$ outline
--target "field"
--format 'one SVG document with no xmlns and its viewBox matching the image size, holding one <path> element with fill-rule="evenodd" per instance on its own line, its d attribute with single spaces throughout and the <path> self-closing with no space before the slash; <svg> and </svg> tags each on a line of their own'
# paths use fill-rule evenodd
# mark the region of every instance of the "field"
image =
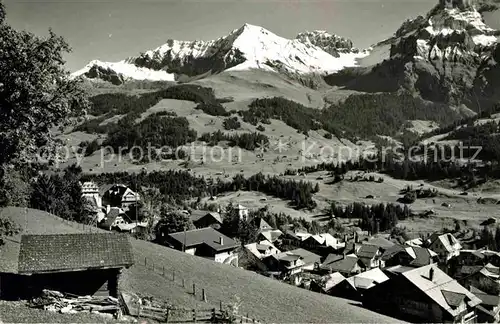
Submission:
<svg viewBox="0 0 500 324">
<path fill-rule="evenodd" d="M 356 303 L 346 300 L 318 294 L 279 282 L 242 269 L 220 264 L 201 258 L 192 256 L 164 247 L 143 241 L 131 239 L 136 262 L 134 266 L 125 272 L 120 284 L 122 289 L 155 297 L 181 307 L 219 307 L 220 302 L 231 303 L 237 295 L 241 299 L 240 314 L 246 314 L 266 323 L 301 322 L 350 322 L 354 323 L 365 322 L 396 322 L 395 320 L 366 310 Z M 31 210 L 26 214 L 24 209 L 16 208 L 8 208 L 3 212 L 21 225 L 27 233 L 45 233 L 81 231 L 76 224 L 66 224 L 56 217 L 43 212 Z M 62 322 L 67 321 L 76 322 L 95 321 L 80 314 L 59 316 L 59 314 L 50 314 L 33 312 L 34 316 L 26 317 L 25 306 L 7 305 L 0 305 L 2 320 L 10 322 Z M 206 289 L 207 303 L 201 302 L 199 294 L 195 297 L 188 292 L 194 281 L 199 289 Z M 162 276 L 163 268 L 168 275 L 173 271 L 177 272 L 176 283 Z M 185 278 L 186 288 L 181 288 L 180 279 Z M 148 265 L 144 266 L 145 257 Z M 155 272 L 151 269 L 154 265 Z"/>
</svg>

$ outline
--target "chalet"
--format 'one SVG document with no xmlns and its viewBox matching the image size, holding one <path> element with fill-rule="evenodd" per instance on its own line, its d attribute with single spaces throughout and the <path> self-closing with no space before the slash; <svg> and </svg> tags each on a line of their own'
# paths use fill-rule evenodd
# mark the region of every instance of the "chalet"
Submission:
<svg viewBox="0 0 500 324">
<path fill-rule="evenodd" d="M 44 288 L 77 295 L 118 296 L 118 282 L 122 269 L 132 266 L 134 262 L 131 246 L 127 236 L 111 233 L 81 233 L 79 234 L 22 235 L 19 243 L 9 242 L 8 246 L 1 248 L 0 255 L 2 259 L 0 263 L 0 297 L 7 299 L 29 298 L 39 296 Z M 2 254 L 4 248 L 8 250 L 8 253 Z"/>
<path fill-rule="evenodd" d="M 348 277 L 355 275 L 362 272 L 365 268 L 363 264 L 356 255 L 342 255 L 330 254 L 324 261 L 320 266 L 319 269 L 322 272 L 331 273 L 338 272 L 342 274 L 343 276 Z"/>
<path fill-rule="evenodd" d="M 284 252 L 266 257 L 263 260 L 267 267 L 269 271 L 275 272 L 279 272 L 283 275 L 293 275 L 301 272 L 305 270 L 313 270 L 320 261 L 321 257 L 320 256 L 306 250 L 300 248 L 290 251 Z"/>
<path fill-rule="evenodd" d="M 462 267 L 459 275 L 457 275 L 457 279 L 460 284 L 469 289 L 473 286 L 489 294 L 500 295 L 500 279 L 499 268 L 494 266 L 488 263 L 485 267 L 477 266 L 464 266 Z"/>
<path fill-rule="evenodd" d="M 383 262 L 382 257 L 384 249 L 375 245 L 363 244 L 357 252 L 356 254 L 359 259 L 363 264 L 366 269 L 370 269 L 378 267 L 384 267 L 384 260 Z"/>
<path fill-rule="evenodd" d="M 438 234 L 434 233 L 429 239 L 429 249 L 437 253 L 439 257 L 441 262 L 446 263 L 453 258 L 458 256 L 462 247 L 458 240 L 450 233 L 442 234 Z"/>
<path fill-rule="evenodd" d="M 121 207 L 127 209 L 132 205 L 136 204 L 140 199 L 140 195 L 133 191 L 128 187 L 124 185 L 120 184 L 116 184 L 111 187 L 107 190 L 105 192 L 103 196 L 103 200 L 108 204 L 115 207 Z"/>
<path fill-rule="evenodd" d="M 439 259 L 436 253 L 429 249 L 417 246 L 409 246 L 395 245 L 395 246 L 384 251 L 384 254 L 382 255 L 382 259 L 387 267 L 389 266 L 400 265 L 418 267 L 436 263 Z"/>
<path fill-rule="evenodd" d="M 256 243 L 246 244 L 244 248 L 248 250 L 258 258 L 262 260 L 262 259 L 271 255 L 275 255 L 280 253 L 282 252 L 271 243 L 271 242 L 265 240 Z"/>
<path fill-rule="evenodd" d="M 500 296 L 496 295 L 488 294 L 472 286 L 471 285 L 470 291 L 477 297 L 481 300 L 481 304 L 477 306 L 477 311 L 478 319 L 477 317 L 479 323 L 498 323 L 500 320 Z"/>
<path fill-rule="evenodd" d="M 330 294 L 331 290 L 346 279 L 343 275 L 338 272 L 334 272 L 336 273 L 328 274 L 326 275 L 317 280 L 312 281 L 310 286 L 310 290 L 320 293 L 326 294 Z"/>
<path fill-rule="evenodd" d="M 267 230 L 265 231 L 261 231 L 258 235 L 257 239 L 260 240 L 266 240 L 274 243 L 275 242 L 279 240 L 282 237 L 283 233 L 282 231 L 278 230 Z"/>
<path fill-rule="evenodd" d="M 334 296 L 346 298 L 356 300 L 362 300 L 362 297 L 365 291 L 389 279 L 388 275 L 385 275 L 383 271 L 378 268 L 374 268 L 365 272 L 360 273 L 354 276 L 349 277 L 345 281 L 340 283 L 330 290 L 330 294 Z"/>
<path fill-rule="evenodd" d="M 282 238 L 283 245 L 284 244 L 286 244 L 294 246 L 302 246 L 302 242 L 304 241 L 311 236 L 313 235 L 305 232 L 286 230 Z"/>
<path fill-rule="evenodd" d="M 237 265 L 238 259 L 238 255 L 234 251 L 239 245 L 237 242 L 214 229 L 210 227 L 199 229 L 169 234 L 166 239 L 167 244 L 171 247 L 189 254 L 207 258 L 219 263 L 223 263 Z"/>
<path fill-rule="evenodd" d="M 263 259 L 269 256 L 274 255 L 281 253 L 281 251 L 274 246 L 270 241 L 265 240 L 245 245 L 243 250 L 239 257 L 241 266 L 248 270 L 253 270 L 266 271 L 268 270 L 266 265 L 263 261 Z"/>
<path fill-rule="evenodd" d="M 192 221 L 196 228 L 199 228 L 212 227 L 215 229 L 219 229 L 222 224 L 222 218 L 220 214 L 216 212 L 211 212 L 195 210 L 190 213 L 190 217 Z"/>
<path fill-rule="evenodd" d="M 274 228 L 269 225 L 263 218 L 258 218 L 260 219 L 255 219 L 253 220 L 255 224 L 258 229 L 259 232 L 268 231 L 274 230 Z"/>
<path fill-rule="evenodd" d="M 99 226 L 99 227 L 110 231 L 114 229 L 120 225 L 124 225 L 129 223 L 128 218 L 126 214 L 121 208 L 115 207 L 109 207 L 111 208 L 107 208 L 107 212 L 105 218 L 100 221 Z"/>
<path fill-rule="evenodd" d="M 312 249 L 331 248 L 337 250 L 345 247 L 345 243 L 340 241 L 327 232 L 322 234 L 312 235 L 306 238 L 302 243 L 302 247 L 306 249 Z"/>
<path fill-rule="evenodd" d="M 416 268 L 407 268 L 398 266 L 398 271 L 391 271 L 389 279 L 365 291 L 362 300 L 364 306 L 373 310 L 414 322 L 425 322 L 476 323 L 476 307 L 480 304 L 481 300 L 441 270 L 433 263 L 432 265 Z"/>
<path fill-rule="evenodd" d="M 476 250 L 461 250 L 459 255 L 457 257 L 457 264 L 462 265 L 472 266 L 479 265 L 483 266 L 487 264 L 487 259 L 485 255 L 480 251 Z"/>
</svg>

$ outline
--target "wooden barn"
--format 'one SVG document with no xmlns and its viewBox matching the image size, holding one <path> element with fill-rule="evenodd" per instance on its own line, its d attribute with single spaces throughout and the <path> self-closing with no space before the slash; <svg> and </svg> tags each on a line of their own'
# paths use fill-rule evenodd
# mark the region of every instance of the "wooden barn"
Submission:
<svg viewBox="0 0 500 324">
<path fill-rule="evenodd" d="M 24 299 L 38 296 L 44 288 L 79 295 L 118 296 L 118 287 L 119 279 L 122 269 L 130 267 L 134 262 L 130 243 L 126 235 L 111 233 L 83 233 L 79 234 L 25 235 L 22 235 L 19 244 L 10 244 L 7 263 L 0 265 L 0 299 Z"/>
</svg>

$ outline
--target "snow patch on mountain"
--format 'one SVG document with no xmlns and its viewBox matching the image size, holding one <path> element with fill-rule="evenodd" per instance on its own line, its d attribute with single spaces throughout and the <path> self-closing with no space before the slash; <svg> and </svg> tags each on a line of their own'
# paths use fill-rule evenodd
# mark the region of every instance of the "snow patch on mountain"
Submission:
<svg viewBox="0 0 500 324">
<path fill-rule="evenodd" d="M 158 71 L 140 67 L 126 62 L 127 61 L 111 62 L 103 62 L 98 60 L 94 60 L 82 69 L 75 72 L 71 75 L 73 78 L 82 75 L 95 73 L 97 75 L 101 73 L 108 73 L 122 79 L 122 81 L 130 79 L 135 80 L 165 81 L 175 81 L 175 76 L 165 71 Z"/>
</svg>

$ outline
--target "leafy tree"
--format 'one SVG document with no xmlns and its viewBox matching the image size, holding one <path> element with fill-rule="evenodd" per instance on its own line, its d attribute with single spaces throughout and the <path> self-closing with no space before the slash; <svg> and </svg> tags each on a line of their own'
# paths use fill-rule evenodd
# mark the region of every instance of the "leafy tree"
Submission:
<svg viewBox="0 0 500 324">
<path fill-rule="evenodd" d="M 250 222 L 246 219 L 241 219 L 237 210 L 231 202 L 226 208 L 221 229 L 220 227 L 221 232 L 228 236 L 238 238 L 243 245 L 248 243 L 255 242 L 258 234 L 258 228 L 254 224 Z"/>
<path fill-rule="evenodd" d="M 161 218 L 157 224 L 155 230 L 157 239 L 164 240 L 169 234 L 183 231 L 188 230 L 194 229 L 194 226 L 189 216 L 181 212 L 171 212 L 168 207 L 162 205 L 161 214 Z"/>
<path fill-rule="evenodd" d="M 32 185 L 32 191 L 30 199 L 30 207 L 50 212 L 62 218 L 84 222 L 87 220 L 88 212 L 82 193 L 80 184 L 81 176 L 81 168 L 75 165 L 67 167 L 62 175 L 57 173 L 52 175 L 41 174 Z"/>
<path fill-rule="evenodd" d="M 5 243 L 5 238 L 8 237 L 18 234 L 21 230 L 21 228 L 15 223 L 10 219 L 2 216 L 0 214 L 0 246 L 4 245 Z M 0 15 L 1 13 L 1 7 L 0 5 Z"/>
<path fill-rule="evenodd" d="M 31 33 L 23 31 L 17 31 L 5 23 L 5 10 L 2 5 L 0 17 L 0 149 L 0 166 L 17 161 L 27 160 L 39 147 L 54 144 L 54 138 L 49 130 L 53 127 L 69 122 L 69 117 L 80 115 L 88 106 L 86 93 L 77 80 L 70 80 L 68 74 L 64 68 L 63 54 L 71 50 L 63 38 L 56 36 L 50 29 L 48 37 L 40 38 Z"/>
<path fill-rule="evenodd" d="M 50 130 L 55 126 L 67 124 L 72 116 L 79 116 L 88 106 L 86 93 L 77 80 L 70 80 L 68 74 L 64 69 L 63 53 L 71 51 L 68 45 L 62 38 L 57 36 L 50 30 L 48 37 L 40 38 L 31 33 L 23 31 L 17 31 L 7 24 L 5 20 L 5 6 L 0 2 L 0 153 L 0 201 L 6 202 L 5 176 L 7 172 L 6 167 L 10 164 L 18 164 L 29 161 L 34 154 L 39 148 L 43 147 L 50 152 L 54 152 L 56 142 Z"/>
</svg>

